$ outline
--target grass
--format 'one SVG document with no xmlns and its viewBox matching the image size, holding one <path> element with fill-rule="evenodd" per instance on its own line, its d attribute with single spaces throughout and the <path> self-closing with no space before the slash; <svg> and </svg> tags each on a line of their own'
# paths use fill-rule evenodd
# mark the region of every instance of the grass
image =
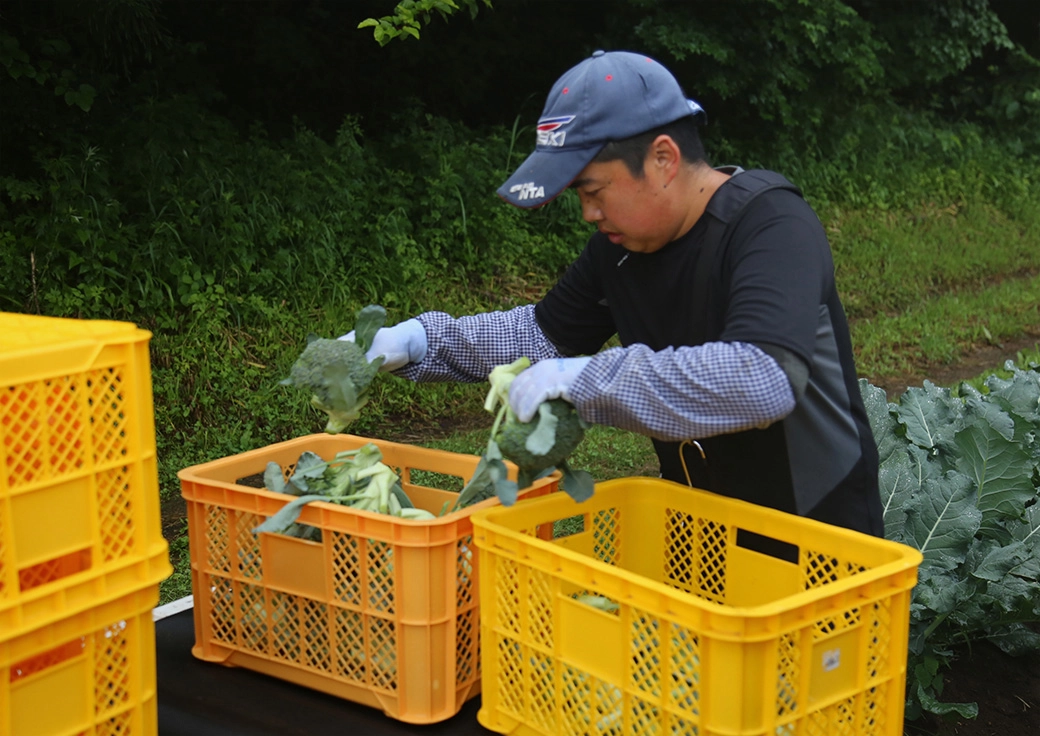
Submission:
<svg viewBox="0 0 1040 736">
<path fill-rule="evenodd" d="M 984 284 L 977 290 L 961 289 L 919 301 L 897 314 L 879 313 L 872 317 L 855 320 L 851 326 L 860 375 L 879 379 L 903 372 L 912 367 L 953 363 L 975 345 L 995 344 L 1022 336 L 1024 328 L 1036 328 L 1040 323 L 1040 274 L 1013 276 L 999 283 Z"/>
<path fill-rule="evenodd" d="M 837 276 L 849 320 L 872 319 L 880 315 L 895 314 L 918 308 L 922 303 L 951 294 L 976 292 L 1010 277 L 1036 274 L 1040 267 L 1037 245 L 1040 240 L 1040 207 L 1022 205 L 1016 201 L 1005 206 L 1013 215 L 987 204 L 967 206 L 953 202 L 944 206 L 928 203 L 898 211 L 833 211 L 823 216 L 834 253 Z"/>
</svg>

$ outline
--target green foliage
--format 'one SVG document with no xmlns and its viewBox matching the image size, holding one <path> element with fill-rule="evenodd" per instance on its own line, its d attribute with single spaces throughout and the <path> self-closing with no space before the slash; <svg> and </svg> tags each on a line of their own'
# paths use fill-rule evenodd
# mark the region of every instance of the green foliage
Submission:
<svg viewBox="0 0 1040 736">
<path fill-rule="evenodd" d="M 411 37 L 419 40 L 421 26 L 429 23 L 435 11 L 443 18 L 447 18 L 460 10 L 460 4 L 469 10 L 471 18 L 475 18 L 479 8 L 478 0 L 406 0 L 402 0 L 395 7 L 392 15 L 382 17 L 378 19 L 368 18 L 357 25 L 358 29 L 372 27 L 374 39 L 382 46 L 395 39 L 403 39 Z M 491 7 L 491 0 L 481 0 L 486 7 Z"/>
<path fill-rule="evenodd" d="M 850 5 L 840 0 L 807 3 L 794 0 L 741 0 L 737 2 L 706 4 L 680 4 L 634 0 L 633 4 L 645 10 L 633 30 L 643 49 L 670 65 L 673 60 L 681 78 L 697 81 L 689 93 L 740 101 L 747 109 L 746 123 L 775 134 L 794 125 L 818 130 L 828 118 L 877 97 L 885 73 L 878 56 L 883 48 L 870 25 L 862 20 Z M 734 121 L 721 120 L 719 124 L 729 131 Z"/>
<path fill-rule="evenodd" d="M 882 0 L 859 0 L 851 3 L 873 28 L 873 32 L 883 44 L 883 60 L 891 86 L 901 90 L 939 83 L 962 72 L 974 61 L 985 57 L 990 51 L 1014 48 L 1007 29 L 987 0 L 950 0 L 940 3 L 924 3 L 908 5 L 893 13 L 891 4 Z"/>
<path fill-rule="evenodd" d="M 1034 628 L 1040 617 L 1040 371 L 1006 365 L 1010 378 L 989 377 L 985 393 L 963 386 L 961 397 L 926 381 L 922 388 L 910 388 L 897 403 L 889 403 L 883 391 L 860 381 L 880 456 L 880 482 L 885 510 L 886 537 L 919 549 L 924 555 L 911 605 L 907 717 L 912 720 L 927 712 L 975 717 L 976 703 L 943 703 L 941 667 L 950 661 L 955 646 L 986 638 L 1011 655 L 1040 652 L 1040 637 Z"/>
<path fill-rule="evenodd" d="M 85 112 L 89 111 L 98 91 L 91 85 L 86 83 L 77 83 L 76 72 L 70 68 L 55 70 L 51 59 L 47 58 L 34 63 L 29 54 L 22 49 L 18 39 L 7 33 L 0 33 L 0 63 L 6 70 L 9 77 L 14 80 L 26 79 L 49 88 L 69 106 L 75 105 Z M 51 39 L 41 43 L 41 54 L 45 57 L 68 57 L 71 49 L 67 42 L 61 39 Z"/>
<path fill-rule="evenodd" d="M 1010 38 L 1008 28 L 986 0 L 956 0 L 940 3 L 901 3 L 896 10 L 885 0 L 829 0 L 809 3 L 798 0 L 742 0 L 726 3 L 670 3 L 657 0 L 630 0 L 616 9 L 607 35 L 620 47 L 632 46 L 652 54 L 674 70 L 687 91 L 707 105 L 711 133 L 770 151 L 780 150 L 804 157 L 806 151 L 833 146 L 866 110 L 895 106 L 916 113 L 932 111 L 946 121 L 1001 122 L 1000 137 L 1017 142 L 1023 151 L 1038 150 L 1037 129 L 1040 93 L 1038 61 Z M 881 136 L 894 132 L 887 123 L 876 131 Z"/>
<path fill-rule="evenodd" d="M 480 142 L 461 126 L 421 116 L 401 117 L 401 128 L 379 148 L 363 147 L 356 121 L 347 120 L 331 144 L 300 128 L 292 139 L 277 145 L 257 130 L 245 141 L 221 119 L 206 113 L 193 98 L 180 98 L 146 105 L 132 124 L 111 131 L 107 144 L 43 161 L 40 179 L 0 178 L 13 224 L 6 236 L 14 245 L 11 269 L 0 275 L 0 303 L 9 309 L 40 308 L 43 312 L 94 316 L 125 308 L 127 317 L 205 305 L 221 300 L 234 307 L 227 295 L 277 294 L 296 310 L 365 300 L 408 311 L 415 309 L 413 286 L 435 273 L 453 270 L 478 277 L 539 259 L 552 268 L 562 268 L 577 251 L 576 223 L 546 223 L 553 210 L 528 220 L 498 203 L 489 184 L 506 178 L 507 138 L 501 134 Z"/>
</svg>

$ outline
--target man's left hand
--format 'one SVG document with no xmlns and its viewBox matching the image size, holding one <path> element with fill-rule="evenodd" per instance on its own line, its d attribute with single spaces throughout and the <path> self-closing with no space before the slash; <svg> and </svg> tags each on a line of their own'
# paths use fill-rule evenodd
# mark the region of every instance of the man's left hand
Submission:
<svg viewBox="0 0 1040 736">
<path fill-rule="evenodd" d="M 580 373 L 593 358 L 587 357 L 549 359 L 541 361 L 520 373 L 512 382 L 509 393 L 509 400 L 511 408 L 520 422 L 528 422 L 534 417 L 543 401 L 558 398 L 570 401 L 569 391 Z"/>
</svg>

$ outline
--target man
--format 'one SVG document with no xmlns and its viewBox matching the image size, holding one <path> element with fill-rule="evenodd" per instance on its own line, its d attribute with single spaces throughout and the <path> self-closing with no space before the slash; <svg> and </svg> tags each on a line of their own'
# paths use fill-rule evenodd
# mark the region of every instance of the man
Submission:
<svg viewBox="0 0 1040 736">
<path fill-rule="evenodd" d="M 384 368 L 413 381 L 483 381 L 492 368 L 526 355 L 533 362 L 512 384 L 509 402 L 522 422 L 532 419 L 540 402 L 554 397 L 571 401 L 585 421 L 628 429 L 652 437 L 664 478 L 878 536 L 884 531 L 877 479 L 877 452 L 859 390 L 844 311 L 836 291 L 831 252 L 822 225 L 795 187 L 777 174 L 709 166 L 696 128 L 704 113 L 662 65 L 640 54 L 599 51 L 564 74 L 551 90 L 539 123 L 537 148 L 497 192 L 508 202 L 527 209 L 543 205 L 571 186 L 580 198 L 584 219 L 598 227 L 581 254 L 539 304 L 458 318 L 430 311 L 379 332 L 370 353 L 387 355 Z M 616 333 L 622 347 L 600 349 Z"/>
</svg>

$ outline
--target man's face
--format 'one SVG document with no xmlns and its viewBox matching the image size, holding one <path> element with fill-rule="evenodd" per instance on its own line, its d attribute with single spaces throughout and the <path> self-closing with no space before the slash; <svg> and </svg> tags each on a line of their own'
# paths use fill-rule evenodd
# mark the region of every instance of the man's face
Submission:
<svg viewBox="0 0 1040 736">
<path fill-rule="evenodd" d="M 651 253 L 661 248 L 679 235 L 667 194 L 654 166 L 644 165 L 644 177 L 635 178 L 621 160 L 599 163 L 593 162 L 586 166 L 572 184 L 581 199 L 583 217 L 586 221 L 596 225 L 612 242 L 634 252 Z"/>
</svg>

